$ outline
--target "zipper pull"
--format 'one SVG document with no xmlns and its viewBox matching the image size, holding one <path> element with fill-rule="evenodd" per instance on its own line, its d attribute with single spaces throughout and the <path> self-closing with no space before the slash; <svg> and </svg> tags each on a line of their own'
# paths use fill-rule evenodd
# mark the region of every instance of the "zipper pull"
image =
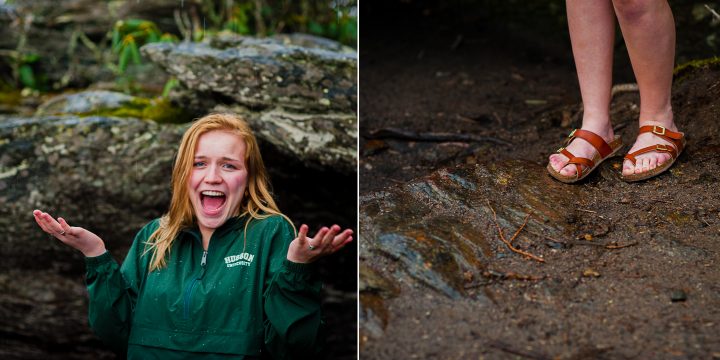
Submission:
<svg viewBox="0 0 720 360">
<path fill-rule="evenodd" d="M 205 267 L 206 266 L 207 258 L 207 250 L 204 250 L 203 253 L 201 261 L 201 267 Z"/>
</svg>

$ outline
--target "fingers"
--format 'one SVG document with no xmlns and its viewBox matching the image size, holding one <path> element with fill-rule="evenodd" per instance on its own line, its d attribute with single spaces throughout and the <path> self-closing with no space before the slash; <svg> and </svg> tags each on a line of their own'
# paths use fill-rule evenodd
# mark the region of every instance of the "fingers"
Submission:
<svg viewBox="0 0 720 360">
<path fill-rule="evenodd" d="M 38 225 L 46 232 L 56 237 L 65 235 L 66 230 L 64 230 L 60 223 L 59 223 L 52 217 L 48 214 L 38 210 L 34 210 L 33 214 Z"/>
<path fill-rule="evenodd" d="M 340 230 L 340 227 L 337 225 L 333 225 L 325 234 L 322 239 L 322 245 L 324 249 L 331 249 L 332 243 L 337 234 Z"/>
<path fill-rule="evenodd" d="M 327 233 L 331 230 L 326 227 L 322 227 L 315 236 L 314 238 L 309 239 L 307 244 L 311 251 L 316 250 L 320 250 L 321 252 L 324 248 L 325 244 L 325 238 L 327 234 Z"/>
<path fill-rule="evenodd" d="M 331 247 L 333 253 L 340 249 L 350 242 L 352 241 L 352 237 L 353 231 L 349 229 L 347 229 L 340 234 L 336 236 L 335 237 L 332 242 Z"/>
<path fill-rule="evenodd" d="M 42 214 L 39 210 L 35 210 L 33 213 L 34 217 L 35 220 L 38 225 L 44 232 L 48 233 L 51 231 L 46 227 L 45 222 L 42 218 Z"/>
<path fill-rule="evenodd" d="M 302 224 L 299 230 L 297 238 L 300 245 L 303 246 L 307 246 L 308 240 L 307 238 L 308 226 L 304 224 Z"/>
<path fill-rule="evenodd" d="M 64 230 L 65 234 L 65 235 L 74 236 L 75 236 L 75 229 L 68 224 L 65 220 L 65 219 L 60 217 L 59 216 L 58 221 L 61 226 L 63 232 Z"/>
</svg>

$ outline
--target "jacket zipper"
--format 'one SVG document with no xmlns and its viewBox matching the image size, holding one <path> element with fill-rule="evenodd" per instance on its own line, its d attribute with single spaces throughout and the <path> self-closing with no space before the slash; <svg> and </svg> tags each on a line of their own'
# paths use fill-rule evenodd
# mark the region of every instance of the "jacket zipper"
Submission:
<svg viewBox="0 0 720 360">
<path fill-rule="evenodd" d="M 204 275 L 206 269 L 207 257 L 207 250 L 204 250 L 201 260 L 201 268 L 199 274 L 191 282 L 188 286 L 185 293 L 184 302 L 184 318 L 187 319 L 189 318 L 190 304 L 192 292 L 198 281 L 202 279 Z"/>
</svg>

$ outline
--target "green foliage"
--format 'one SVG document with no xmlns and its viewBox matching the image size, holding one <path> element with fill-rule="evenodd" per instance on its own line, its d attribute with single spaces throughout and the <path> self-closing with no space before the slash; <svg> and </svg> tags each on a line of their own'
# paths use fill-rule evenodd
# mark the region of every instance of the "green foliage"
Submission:
<svg viewBox="0 0 720 360">
<path fill-rule="evenodd" d="M 300 1 L 275 1 L 261 0 L 242 2 L 220 2 L 208 0 L 202 0 L 198 10 L 203 23 L 203 33 L 226 30 L 245 35 L 265 36 L 280 33 L 300 32 L 313 34 L 329 38 L 354 47 L 357 41 L 357 2 L 352 0 L 348 1 L 338 0 L 320 2 L 304 0 Z M 197 41 L 198 36 L 193 34 L 192 38 Z"/>
<path fill-rule="evenodd" d="M 161 95 L 163 97 L 167 97 L 172 89 L 177 86 L 179 82 L 175 77 L 171 77 L 166 83 L 163 88 L 163 91 Z"/>
<path fill-rule="evenodd" d="M 147 43 L 162 42 L 175 42 L 177 39 L 174 35 L 166 33 L 161 33 L 157 26 L 153 22 L 140 19 L 127 19 L 116 22 L 113 28 L 111 38 L 111 50 L 118 56 L 117 71 L 120 75 L 124 74 L 130 62 L 137 65 L 141 64 L 141 58 L 139 48 Z"/>
</svg>

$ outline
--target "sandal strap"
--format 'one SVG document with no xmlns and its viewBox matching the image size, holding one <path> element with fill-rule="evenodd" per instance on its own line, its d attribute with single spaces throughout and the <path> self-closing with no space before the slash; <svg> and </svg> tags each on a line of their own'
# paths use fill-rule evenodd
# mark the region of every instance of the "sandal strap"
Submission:
<svg viewBox="0 0 720 360">
<path fill-rule="evenodd" d="M 575 138 L 580 138 L 586 141 L 592 145 L 598 152 L 603 159 L 613 152 L 613 150 L 602 137 L 590 131 L 579 129 L 574 129 L 568 137 L 566 141 L 566 146 Z"/>
<path fill-rule="evenodd" d="M 642 154 L 650 152 L 665 152 L 670 154 L 673 159 L 677 158 L 678 151 L 671 145 L 658 144 L 652 145 L 635 151 L 635 152 L 629 153 L 623 158 L 626 160 L 630 160 L 635 166 L 636 162 L 636 156 Z"/>
<path fill-rule="evenodd" d="M 671 143 L 673 145 L 658 144 L 645 147 L 625 155 L 624 159 L 631 161 L 634 166 L 636 163 L 636 156 L 642 154 L 655 151 L 656 152 L 662 152 L 669 153 L 674 160 L 681 151 L 682 151 L 684 134 L 666 129 L 665 127 L 656 125 L 647 125 L 640 127 L 639 134 L 646 133 L 651 133 Z"/>
<path fill-rule="evenodd" d="M 579 179 L 582 175 L 582 165 L 586 166 L 588 169 L 592 169 L 594 166 L 594 162 L 591 160 L 586 158 L 578 157 L 574 157 L 569 160 L 567 164 L 575 164 L 577 171 L 577 176 Z"/>
<path fill-rule="evenodd" d="M 592 169 L 594 166 L 594 162 L 591 160 L 586 158 L 578 157 L 574 155 L 564 148 L 559 149 L 559 153 L 567 157 L 569 160 L 566 165 L 575 164 L 576 168 L 576 175 L 579 179 L 582 175 L 582 167 L 583 165 L 588 167 L 588 169 Z"/>
<path fill-rule="evenodd" d="M 682 151 L 682 140 L 685 134 L 678 132 L 676 132 L 669 130 L 662 126 L 654 125 L 647 125 L 640 127 L 638 134 L 647 133 L 649 132 L 673 144 L 678 152 Z"/>
</svg>

